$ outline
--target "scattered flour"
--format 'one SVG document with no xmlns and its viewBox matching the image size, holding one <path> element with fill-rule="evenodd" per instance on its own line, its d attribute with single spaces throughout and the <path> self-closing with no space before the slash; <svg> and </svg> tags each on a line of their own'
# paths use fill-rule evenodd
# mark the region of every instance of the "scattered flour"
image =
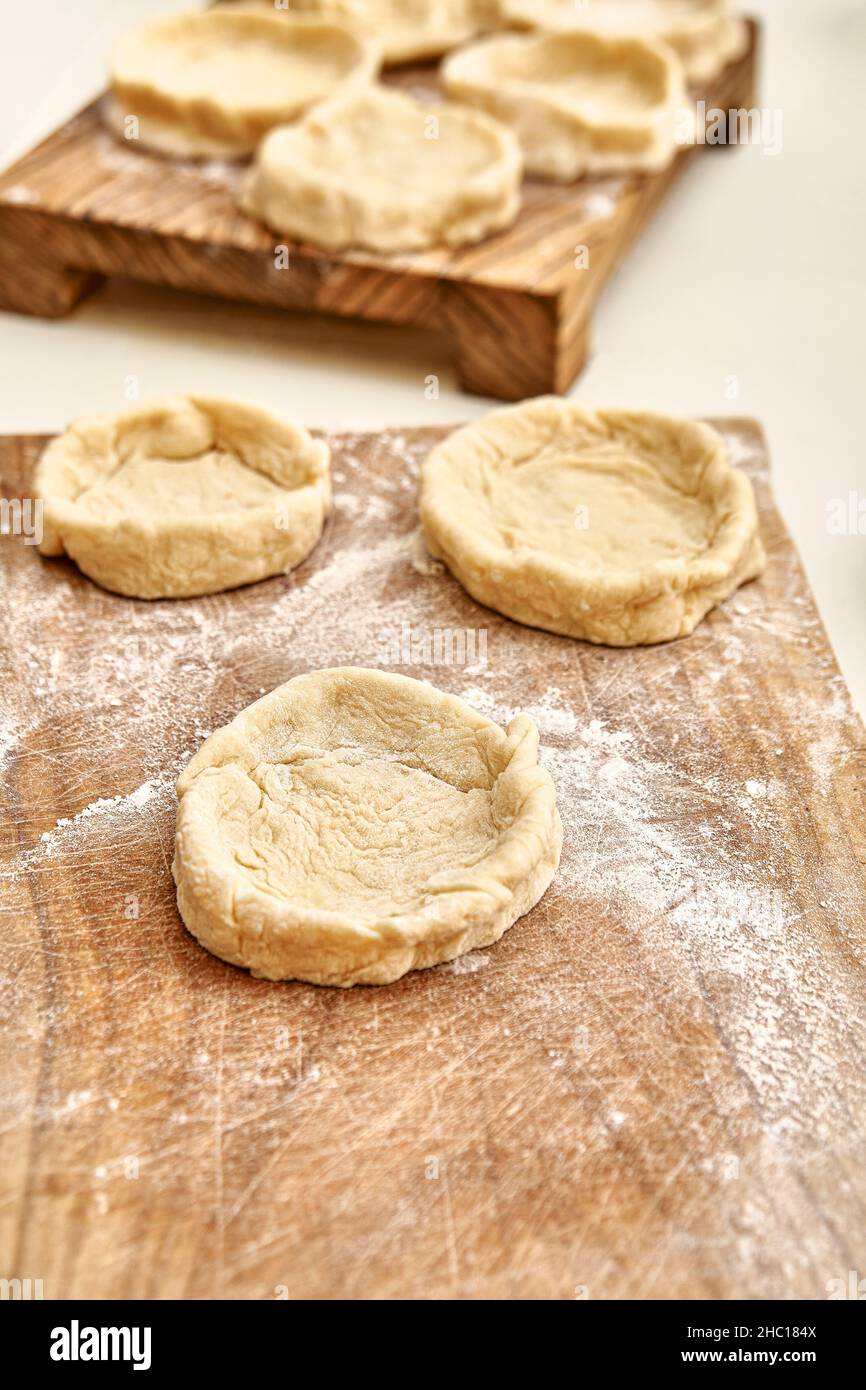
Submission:
<svg viewBox="0 0 866 1390">
<path fill-rule="evenodd" d="M 442 562 L 435 559 L 427 549 L 420 526 L 412 533 L 409 541 L 411 562 L 412 566 L 416 573 L 428 578 L 438 577 L 444 573 L 445 567 Z"/>
<path fill-rule="evenodd" d="M 746 784 L 746 790 L 750 797 L 761 798 L 766 797 L 768 793 L 768 789 L 766 784 L 762 782 L 753 780 L 747 780 Z"/>
<path fill-rule="evenodd" d="M 580 211 L 581 220 L 596 222 L 608 219 L 613 216 L 620 204 L 623 184 L 621 180 L 617 185 L 608 192 L 601 189 L 588 191 L 582 201 Z"/>
<path fill-rule="evenodd" d="M 26 807 L 22 849 L 10 856 L 8 878 L 40 873 L 68 862 L 101 835 L 113 858 L 146 835 L 156 856 L 170 844 L 175 776 L 205 737 L 257 696 L 302 670 L 337 664 L 380 665 L 383 633 L 470 621 L 490 624 L 490 660 L 483 674 L 457 668 L 413 672 L 453 691 L 500 724 L 527 712 L 540 727 L 543 760 L 555 781 L 564 828 L 563 863 L 532 931 L 543 934 L 551 912 L 557 952 L 529 931 L 524 949 L 539 951 L 543 969 L 526 968 L 524 1025 L 537 1018 L 541 1038 L 569 1014 L 564 1001 L 599 984 L 613 999 L 633 986 L 628 970 L 651 971 L 699 1012 L 720 1008 L 737 1074 L 776 1144 L 805 1133 L 819 1147 L 823 1126 L 839 1121 L 844 1108 L 835 1070 L 856 1001 L 837 998 L 839 982 L 811 920 L 824 922 L 845 942 L 863 919 L 858 883 L 837 871 L 833 844 L 826 845 L 818 868 L 796 859 L 804 840 L 795 833 L 814 797 L 826 801 L 855 737 L 845 688 L 835 671 L 808 692 L 783 678 L 790 662 L 810 660 L 818 618 L 796 599 L 794 565 L 777 557 L 772 598 L 757 585 L 743 590 L 687 643 L 635 653 L 610 653 L 521 629 L 509 648 L 510 625 L 468 604 L 448 573 L 422 568 L 414 500 L 419 467 L 430 442 L 395 431 L 383 433 L 379 465 L 371 469 L 359 436 L 336 439 L 339 488 L 334 516 L 310 561 L 296 572 L 237 594 L 154 606 L 110 598 L 28 551 L 19 590 L 7 584 L 7 639 L 16 655 L 17 680 L 7 683 L 0 723 L 0 752 L 13 779 L 61 753 L 67 811 L 58 819 L 55 786 L 51 805 Z M 470 987 L 495 999 L 499 956 L 475 952 L 447 968 L 477 978 Z M 733 768 L 720 758 L 715 723 L 743 749 Z M 766 706 L 747 691 L 774 675 L 775 700 Z M 102 793 L 81 809 L 80 785 Z M 61 654 L 49 634 L 67 632 Z M 613 1115 L 631 1113 L 625 1096 Z"/>
<path fill-rule="evenodd" d="M 859 1007 L 853 998 L 845 1008 L 833 996 L 835 975 L 809 917 L 831 915 L 842 934 L 864 917 L 856 883 L 834 871 L 828 854 L 816 883 L 804 878 L 791 852 L 789 790 L 780 782 L 764 775 L 741 781 L 721 764 L 712 740 L 700 749 L 702 767 L 690 767 L 676 756 L 677 740 L 647 741 L 654 700 L 644 694 L 627 726 L 612 727 L 603 717 L 581 721 L 559 686 L 552 686 L 531 704 L 476 685 L 462 692 L 472 705 L 502 724 L 521 711 L 535 718 L 542 736 L 541 758 L 555 781 L 564 829 L 564 857 L 550 893 L 570 903 L 579 940 L 583 904 L 591 922 L 602 912 L 615 939 L 622 933 L 639 941 L 642 955 L 686 990 L 690 980 L 699 1000 L 720 991 L 728 1001 L 728 1042 L 767 1122 L 767 1133 L 781 1147 L 794 1140 L 820 1146 L 821 1126 L 843 1121 L 845 1105 L 836 1083 L 836 1060 L 845 1047 L 846 1011 Z M 846 754 L 841 724 L 831 733 L 838 692 L 806 698 L 797 692 L 794 729 L 821 729 L 819 775 L 830 780 Z M 778 729 L 752 729 L 766 746 L 765 760 L 779 758 Z M 744 644 L 720 643 L 719 660 L 745 661 Z M 681 698 L 671 682 L 657 706 L 669 716 Z M 687 692 L 682 718 L 688 720 L 692 696 Z"/>
<path fill-rule="evenodd" d="M 48 858 L 58 850 L 69 833 L 74 833 L 83 823 L 96 818 L 139 812 L 157 795 L 161 794 L 174 785 L 176 774 L 167 774 L 163 777 L 148 779 L 132 792 L 98 799 L 71 816 L 58 819 L 53 828 L 42 833 L 38 839 L 43 855 Z"/>
<path fill-rule="evenodd" d="M 36 203 L 40 200 L 37 193 L 23 185 L 15 185 L 3 191 L 3 197 L 5 202 L 17 205 L 31 205 Z"/>
<path fill-rule="evenodd" d="M 488 956 L 481 952 L 470 952 L 456 959 L 443 968 L 456 975 L 473 974 L 485 968 L 488 964 Z"/>
</svg>

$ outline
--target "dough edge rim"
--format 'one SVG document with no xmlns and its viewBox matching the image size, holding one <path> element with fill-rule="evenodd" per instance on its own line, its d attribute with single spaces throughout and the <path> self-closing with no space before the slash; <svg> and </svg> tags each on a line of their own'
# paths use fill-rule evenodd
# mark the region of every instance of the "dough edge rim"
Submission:
<svg viewBox="0 0 866 1390">
<path fill-rule="evenodd" d="M 716 0 L 706 12 L 678 18 L 665 33 L 659 32 L 649 34 L 655 41 L 667 44 L 675 53 L 683 66 L 687 80 L 691 84 L 714 80 L 728 64 L 743 57 L 749 45 L 748 23 L 741 15 L 729 11 L 729 0 Z M 548 19 L 546 23 L 533 23 L 524 0 L 512 4 L 505 0 L 502 9 L 503 19 L 519 33 L 561 33 L 581 26 L 579 19 L 571 23 L 564 18 L 559 21 Z M 599 26 L 591 26 L 596 33 Z"/>
<path fill-rule="evenodd" d="M 510 103 L 524 110 L 534 109 L 566 119 L 591 134 L 616 132 L 657 134 L 659 126 L 685 102 L 685 81 L 675 54 L 666 44 L 640 34 L 606 35 L 593 30 L 575 29 L 563 33 L 539 30 L 523 32 L 506 30 L 489 34 L 450 54 L 443 62 L 441 73 L 443 87 L 455 102 L 469 102 L 468 92 Z M 526 47 L 545 43 L 552 47 L 565 38 L 584 39 L 597 48 L 637 47 L 651 54 L 666 75 L 664 98 L 634 116 L 596 117 L 583 106 L 568 101 L 553 89 L 548 93 L 541 82 L 517 78 L 499 81 L 476 61 L 498 46 Z"/>
</svg>

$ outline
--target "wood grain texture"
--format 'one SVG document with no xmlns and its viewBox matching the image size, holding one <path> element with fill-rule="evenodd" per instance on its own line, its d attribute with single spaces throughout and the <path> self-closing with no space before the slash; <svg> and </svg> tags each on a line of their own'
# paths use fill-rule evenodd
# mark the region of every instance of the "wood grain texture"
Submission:
<svg viewBox="0 0 866 1390">
<path fill-rule="evenodd" d="M 2 540 L 3 614 L 2 1014 L 0 1086 L 0 1276 L 44 1279 L 46 1297 L 413 1298 L 826 1298 L 826 1281 L 866 1269 L 866 930 L 866 745 L 795 553 L 770 497 L 764 441 L 752 422 L 723 425 L 733 457 L 755 477 L 770 567 L 684 641 L 652 649 L 609 651 L 519 627 L 478 606 L 417 548 L 417 468 L 442 429 L 332 436 L 336 507 L 321 545 L 297 573 L 204 601 L 140 603 L 105 594 L 65 561 L 44 561 L 17 536 Z M 211 957 L 187 935 L 176 913 L 171 876 L 175 776 L 200 741 L 265 690 L 309 668 L 344 663 L 392 666 L 456 692 L 501 721 L 518 708 L 536 717 L 566 826 L 562 868 L 542 903 L 490 950 L 380 989 L 343 991 L 259 982 Z M 487 635 L 486 665 L 402 663 L 407 624 L 415 639 L 443 629 Z M 0 450 L 2 496 L 24 495 L 41 440 L 7 439 Z"/>
<path fill-rule="evenodd" d="M 275 268 L 274 235 L 239 211 L 234 200 L 243 165 L 170 160 L 124 145 L 106 130 L 95 102 L 0 176 L 0 307 L 45 316 L 65 315 L 101 276 L 113 275 L 260 304 L 427 328 L 448 333 L 454 342 L 458 375 L 464 388 L 487 396 L 515 400 L 543 392 L 568 390 L 586 360 L 592 310 L 602 288 L 674 181 L 699 150 L 684 150 L 665 173 L 655 176 L 592 179 L 566 186 L 527 181 L 523 210 L 514 226 L 474 247 L 387 256 L 364 253 L 326 254 L 309 245 L 291 246 L 289 268 Z M 750 51 L 695 96 L 722 110 L 753 105 L 759 27 L 752 21 Z M 397 69 L 385 79 L 420 95 L 436 95 L 435 65 Z M 576 266 L 576 249 L 586 247 L 587 260 Z"/>
</svg>

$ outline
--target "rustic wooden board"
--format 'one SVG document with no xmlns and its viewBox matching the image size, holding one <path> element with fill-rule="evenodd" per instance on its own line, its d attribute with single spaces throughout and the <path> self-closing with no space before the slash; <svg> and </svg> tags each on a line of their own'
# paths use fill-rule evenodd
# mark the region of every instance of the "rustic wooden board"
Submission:
<svg viewBox="0 0 866 1390">
<path fill-rule="evenodd" d="M 763 439 L 753 422 L 724 426 L 733 455 L 756 478 L 770 563 L 764 579 L 743 589 L 689 639 L 653 650 L 609 651 L 521 628 L 476 605 L 417 545 L 416 468 L 441 429 L 333 437 L 336 509 L 320 547 L 295 575 L 206 600 L 146 604 L 105 594 L 65 561 L 44 561 L 18 537 L 3 540 L 3 827 L 0 1273 L 43 1280 L 46 1297 L 419 1298 L 826 1297 L 826 1281 L 866 1267 L 865 742 L 792 545 L 770 500 Z M 445 629 L 487 633 L 487 667 L 404 665 L 500 719 L 526 709 L 538 720 L 566 826 L 562 869 L 545 899 L 494 948 L 383 989 L 330 990 L 259 982 L 211 957 L 187 935 L 175 911 L 171 873 L 175 779 L 193 749 L 262 691 L 312 667 L 344 663 L 396 665 L 407 624 L 415 640 Z M 40 439 L 7 439 L 0 454 L 1 495 L 25 494 Z"/>
<path fill-rule="evenodd" d="M 115 139 L 104 127 L 95 102 L 0 176 L 0 308 L 44 316 L 64 316 L 104 275 L 117 275 L 238 300 L 445 331 L 453 341 L 459 378 L 464 388 L 487 396 L 515 400 L 547 391 L 565 392 L 582 369 L 587 355 L 591 313 L 604 284 L 696 149 L 681 152 L 668 172 L 652 177 L 585 180 L 571 187 L 528 181 L 523 212 L 512 228 L 470 249 L 386 256 L 358 253 L 335 256 L 306 245 L 291 248 L 289 269 L 275 268 L 274 235 L 236 209 L 234 193 L 244 165 L 213 162 L 205 166 L 144 153 Z M 752 22 L 749 53 L 694 96 L 723 111 L 754 104 L 758 26 Z M 398 69 L 386 79 L 423 95 L 435 92 L 436 66 Z M 575 252 L 587 248 L 578 269 Z"/>
</svg>

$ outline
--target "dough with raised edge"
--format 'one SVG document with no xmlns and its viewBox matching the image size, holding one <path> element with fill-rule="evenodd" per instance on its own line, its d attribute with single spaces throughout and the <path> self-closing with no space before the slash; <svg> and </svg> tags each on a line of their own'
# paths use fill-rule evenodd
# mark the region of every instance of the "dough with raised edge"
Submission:
<svg viewBox="0 0 866 1390">
<path fill-rule="evenodd" d="M 337 668 L 298 676 L 247 708 L 233 722 L 209 738 L 180 777 L 174 873 L 180 913 L 189 931 L 214 954 L 263 978 L 333 985 L 387 984 L 413 969 L 435 965 L 496 941 L 543 896 L 558 866 L 562 835 L 552 778 L 538 763 L 538 732 L 530 718 L 517 716 L 504 731 L 458 698 L 411 678 L 363 668 Z"/>
<path fill-rule="evenodd" d="M 188 395 L 122 413 L 79 420 L 46 447 L 35 472 L 35 495 L 44 501 L 44 528 L 40 551 L 47 556 L 67 555 L 93 580 L 113 592 L 144 599 L 187 597 L 214 593 L 277 575 L 296 565 L 308 555 L 320 537 L 331 496 L 328 448 L 305 431 L 256 407 L 229 400 Z"/>
<path fill-rule="evenodd" d="M 511 127 L 520 140 L 528 173 L 568 183 L 587 174 L 660 171 L 673 160 L 682 136 L 687 99 L 683 69 L 667 46 L 638 38 L 572 31 L 560 34 L 508 34 L 485 39 L 451 55 L 442 66 L 442 82 L 450 98 L 479 106 Z"/>
<path fill-rule="evenodd" d="M 630 32 L 667 43 L 682 61 L 689 82 L 698 82 L 712 79 L 730 62 L 743 55 L 748 43 L 748 31 L 742 20 L 732 15 L 729 0 L 591 0 L 590 4 L 575 6 L 575 0 L 500 0 L 502 20 L 522 27 L 560 32 L 573 28 L 591 29 L 612 34 Z"/>
<path fill-rule="evenodd" d="M 275 130 L 264 140 L 241 194 L 242 206 L 282 235 L 332 250 L 355 246 L 386 252 L 471 243 L 514 222 L 521 204 L 522 160 L 519 144 L 510 130 L 479 111 L 449 104 L 428 109 L 402 93 L 372 86 L 322 103 L 297 124 Z"/>
<path fill-rule="evenodd" d="M 222 7 L 201 13 L 186 13 L 153 20 L 123 37 L 114 49 L 110 65 L 111 91 L 105 111 L 110 126 L 125 134 L 127 117 L 137 117 L 140 143 L 176 155 L 201 158 L 237 157 L 250 153 L 270 128 L 293 119 L 312 104 L 331 95 L 345 85 L 370 80 L 378 70 L 381 52 L 373 40 L 346 26 L 309 17 L 282 15 L 238 7 L 236 12 Z"/>
<path fill-rule="evenodd" d="M 551 396 L 499 410 L 452 434 L 432 451 L 422 469 L 421 517 L 426 544 L 434 557 L 444 561 L 472 597 L 520 623 L 614 647 L 652 644 L 688 635 L 714 606 L 763 571 L 765 564 L 752 485 L 747 476 L 730 465 L 722 438 L 709 425 L 651 413 L 589 410 Z"/>
<path fill-rule="evenodd" d="M 397 64 L 440 56 L 475 36 L 481 27 L 478 18 L 479 0 L 292 0 L 291 10 L 354 24 L 360 31 L 372 35 L 381 46 L 386 64 Z M 240 4 L 273 10 L 273 0 L 235 0 Z"/>
</svg>

